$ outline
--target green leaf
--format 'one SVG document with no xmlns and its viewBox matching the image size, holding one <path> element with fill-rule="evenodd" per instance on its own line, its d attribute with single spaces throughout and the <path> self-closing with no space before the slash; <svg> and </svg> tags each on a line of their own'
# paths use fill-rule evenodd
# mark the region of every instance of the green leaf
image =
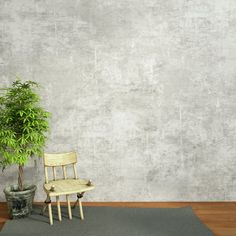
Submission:
<svg viewBox="0 0 236 236">
<path fill-rule="evenodd" d="M 17 80 L 13 82 L 12 86 L 6 89 L 1 89 L 2 93 L 0 96 L 0 165 L 4 166 L 14 164 L 26 164 L 28 159 L 32 155 L 38 155 L 42 153 L 49 127 L 48 118 L 50 117 L 50 113 L 40 106 L 40 97 L 35 90 L 38 86 L 37 82 L 31 81 L 22 82 L 18 77 Z"/>
</svg>

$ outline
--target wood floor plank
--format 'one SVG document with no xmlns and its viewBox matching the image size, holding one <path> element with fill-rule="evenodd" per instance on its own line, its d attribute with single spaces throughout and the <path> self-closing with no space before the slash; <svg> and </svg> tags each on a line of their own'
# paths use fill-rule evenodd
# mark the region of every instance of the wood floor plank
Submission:
<svg viewBox="0 0 236 236">
<path fill-rule="evenodd" d="M 216 236 L 236 236 L 236 202 L 84 202 L 83 205 L 86 206 L 99 206 L 122 207 L 129 207 L 152 208 L 170 208 L 191 206 L 196 214 L 204 224 L 205 224 L 214 232 Z M 0 231 L 3 226 L 5 222 L 9 219 L 8 215 L 7 206 L 5 202 L 0 202 Z M 66 206 L 67 202 L 61 202 L 61 206 L 62 205 Z M 38 202 L 34 204 L 42 205 L 44 203 Z M 57 205 L 54 202 L 53 205 Z"/>
</svg>

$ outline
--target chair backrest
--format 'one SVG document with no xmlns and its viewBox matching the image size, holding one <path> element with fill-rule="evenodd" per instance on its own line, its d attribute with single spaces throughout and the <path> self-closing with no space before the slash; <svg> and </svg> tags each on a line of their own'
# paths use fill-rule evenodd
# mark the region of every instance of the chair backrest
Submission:
<svg viewBox="0 0 236 236">
<path fill-rule="evenodd" d="M 66 166 L 71 165 L 73 165 L 74 174 L 74 178 L 77 179 L 77 172 L 76 168 L 77 158 L 76 152 L 70 152 L 66 153 L 53 153 L 55 154 L 44 153 L 44 163 L 45 177 L 45 181 L 47 184 L 49 180 L 48 177 L 48 168 L 51 167 L 53 171 L 53 180 L 55 180 L 57 179 L 56 172 L 56 167 L 62 167 L 64 180 L 65 179 L 67 179 L 67 170 Z"/>
</svg>

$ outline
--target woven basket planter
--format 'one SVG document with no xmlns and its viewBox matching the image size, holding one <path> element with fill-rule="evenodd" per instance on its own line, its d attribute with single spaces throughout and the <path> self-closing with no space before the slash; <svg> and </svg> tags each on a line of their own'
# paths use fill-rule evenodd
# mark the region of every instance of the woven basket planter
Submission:
<svg viewBox="0 0 236 236">
<path fill-rule="evenodd" d="M 4 191 L 8 207 L 9 215 L 11 219 L 13 219 L 25 217 L 31 214 L 32 210 L 32 205 L 34 198 L 36 189 L 36 185 L 25 185 L 23 191 L 18 191 L 18 186 L 16 185 L 12 185 L 5 188 Z"/>
</svg>

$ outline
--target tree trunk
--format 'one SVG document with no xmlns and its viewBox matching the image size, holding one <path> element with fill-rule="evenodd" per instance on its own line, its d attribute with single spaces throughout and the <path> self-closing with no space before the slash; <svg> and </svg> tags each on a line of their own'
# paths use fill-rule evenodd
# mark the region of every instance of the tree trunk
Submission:
<svg viewBox="0 0 236 236">
<path fill-rule="evenodd" d="M 19 191 L 23 191 L 23 165 L 19 165 L 18 174 L 18 185 Z"/>
</svg>

